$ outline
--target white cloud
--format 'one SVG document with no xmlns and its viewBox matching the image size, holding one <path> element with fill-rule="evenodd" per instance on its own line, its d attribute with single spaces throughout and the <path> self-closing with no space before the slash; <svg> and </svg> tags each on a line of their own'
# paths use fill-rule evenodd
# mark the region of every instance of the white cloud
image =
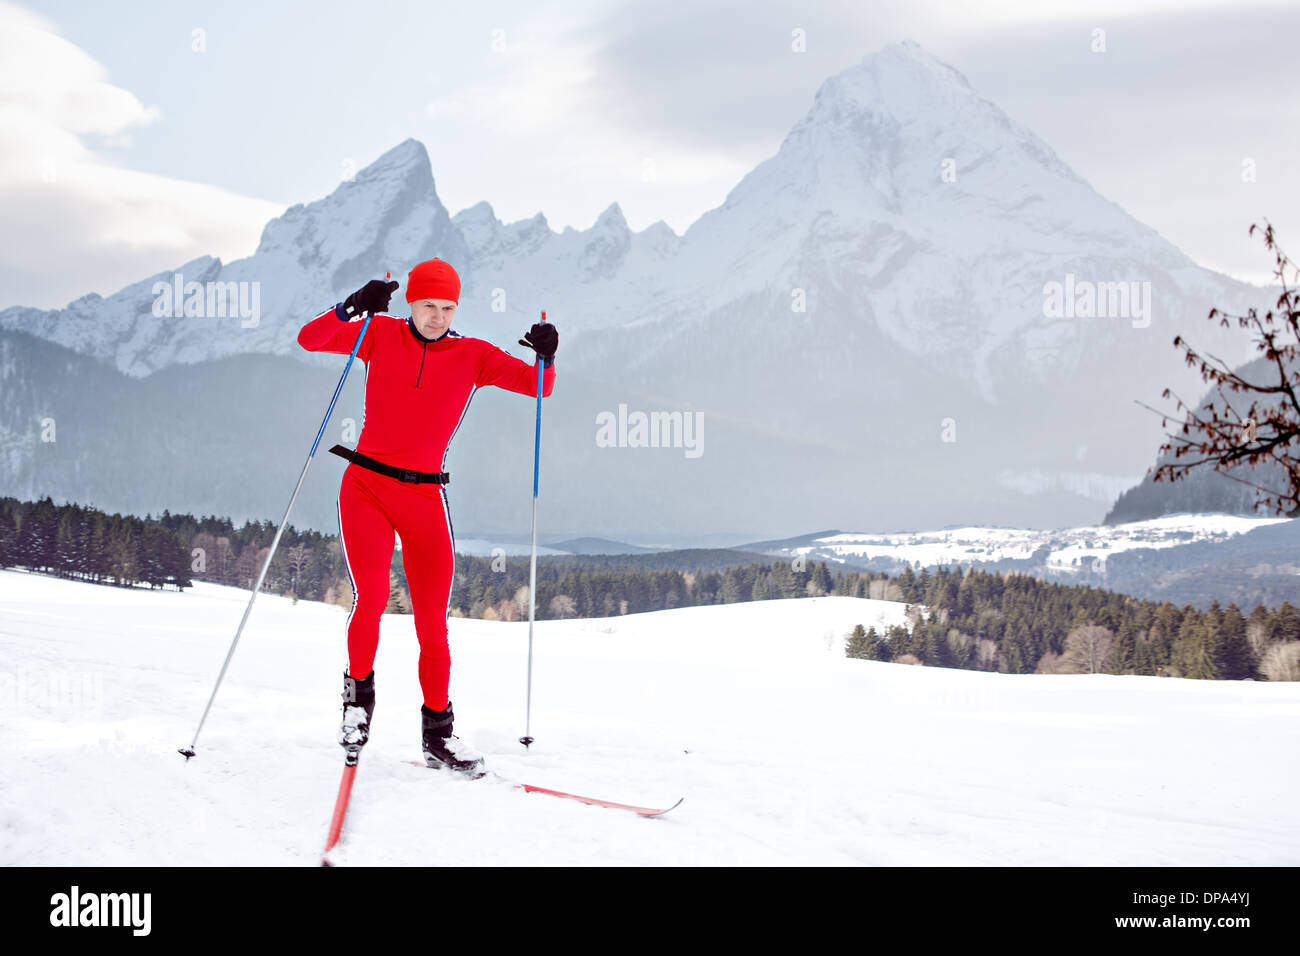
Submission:
<svg viewBox="0 0 1300 956">
<path fill-rule="evenodd" d="M 698 145 L 663 137 L 659 130 L 642 128 L 634 112 L 611 109 L 608 92 L 603 86 L 601 41 L 579 28 L 587 24 L 583 18 L 566 25 L 549 16 L 543 24 L 521 24 L 503 34 L 478 82 L 428 101 L 423 117 L 435 124 L 455 124 L 462 139 L 518 143 L 536 167 L 550 171 L 552 182 L 570 180 L 577 174 L 591 201 L 591 218 L 580 223 L 583 229 L 615 197 L 621 201 L 626 214 L 633 206 L 655 211 L 644 220 L 646 224 L 665 215 L 649 192 L 643 197 L 637 192 L 652 187 L 703 187 L 723 192 L 748 173 L 753 163 L 713 144 Z M 425 134 L 425 142 L 433 143 L 437 137 Z M 679 223 L 679 232 L 694 215 Z M 499 201 L 502 187 L 494 189 Z"/>
<path fill-rule="evenodd" d="M 102 65 L 60 35 L 48 20 L 11 4 L 0 2 L 0 219 L 6 223 L 6 240 L 0 247 L 0 271 L 5 295 L 0 305 L 60 306 L 89 291 L 109 293 L 152 272 L 164 270 L 206 253 L 229 258 L 252 253 L 264 222 L 283 211 L 284 205 L 239 195 L 215 187 L 117 167 L 94 153 L 94 144 L 118 148 L 129 141 L 131 131 L 165 120 L 156 108 L 146 106 L 129 91 L 113 85 Z M 78 264 L 75 270 L 59 267 L 69 262 Z"/>
</svg>

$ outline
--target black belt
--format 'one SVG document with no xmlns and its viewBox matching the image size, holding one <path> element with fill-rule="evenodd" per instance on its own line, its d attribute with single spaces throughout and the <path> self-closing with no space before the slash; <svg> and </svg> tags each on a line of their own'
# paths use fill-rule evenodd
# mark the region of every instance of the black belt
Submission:
<svg viewBox="0 0 1300 956">
<path fill-rule="evenodd" d="M 422 472 L 398 468 L 379 461 L 340 444 L 331 447 L 330 452 L 345 458 L 356 464 L 376 472 L 410 483 L 426 483 L 447 484 L 450 480 L 450 472 Z"/>
</svg>

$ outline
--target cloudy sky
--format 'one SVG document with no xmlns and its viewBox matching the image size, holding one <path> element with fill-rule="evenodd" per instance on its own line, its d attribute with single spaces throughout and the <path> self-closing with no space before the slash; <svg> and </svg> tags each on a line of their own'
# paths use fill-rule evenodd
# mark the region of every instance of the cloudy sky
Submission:
<svg viewBox="0 0 1300 956">
<path fill-rule="evenodd" d="M 57 307 L 88 291 L 102 294 L 205 253 L 231 260 L 253 252 L 263 224 L 290 204 L 322 198 L 347 176 L 408 136 L 427 145 L 440 198 L 452 213 L 486 199 L 504 222 L 545 213 L 553 229 L 587 228 L 610 202 L 618 201 L 634 231 L 663 218 L 679 234 L 778 147 L 824 80 L 887 44 L 909 38 L 965 74 L 977 91 L 1039 134 L 1094 187 L 1208 267 L 1257 282 L 1267 280 L 1272 261 L 1246 228 L 1268 216 L 1289 248 L 1300 254 L 1300 75 L 1292 46 L 1300 30 L 1300 4 L 1098 0 L 1091 2 L 784 0 L 702 0 L 651 4 L 610 0 L 507 0 L 482 5 L 421 2 L 134 2 L 95 5 L 65 0 L 0 4 L 0 304 Z M 795 30 L 806 36 L 806 51 L 791 50 Z M 1104 31 L 1105 52 L 1093 51 L 1098 30 Z"/>
</svg>

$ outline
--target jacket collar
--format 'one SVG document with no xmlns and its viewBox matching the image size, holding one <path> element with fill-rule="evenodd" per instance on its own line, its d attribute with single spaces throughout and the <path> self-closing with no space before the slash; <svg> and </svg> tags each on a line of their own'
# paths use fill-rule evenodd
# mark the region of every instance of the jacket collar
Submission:
<svg viewBox="0 0 1300 956">
<path fill-rule="evenodd" d="M 429 338 L 423 335 L 416 327 L 412 317 L 408 317 L 406 325 L 417 340 L 423 343 L 430 343 L 437 342 L 453 334 L 450 328 L 440 336 L 436 338 Z"/>
</svg>

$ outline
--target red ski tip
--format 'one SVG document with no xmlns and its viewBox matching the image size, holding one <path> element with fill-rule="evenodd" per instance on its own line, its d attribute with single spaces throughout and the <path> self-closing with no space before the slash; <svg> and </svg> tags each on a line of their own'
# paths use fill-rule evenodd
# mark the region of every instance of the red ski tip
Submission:
<svg viewBox="0 0 1300 956">
<path fill-rule="evenodd" d="M 327 856 L 339 841 L 349 802 L 351 790 L 357 767 L 357 762 L 354 754 L 349 753 L 345 759 L 345 765 L 327 838 L 326 844 L 322 854 L 322 865 L 333 865 L 328 862 Z"/>
</svg>

